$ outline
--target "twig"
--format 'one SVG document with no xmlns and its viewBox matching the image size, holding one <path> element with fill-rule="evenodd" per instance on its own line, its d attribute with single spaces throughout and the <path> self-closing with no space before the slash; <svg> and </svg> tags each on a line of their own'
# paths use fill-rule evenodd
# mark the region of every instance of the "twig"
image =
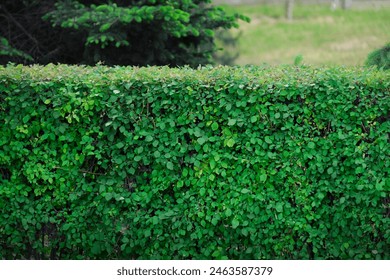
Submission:
<svg viewBox="0 0 390 280">
<path fill-rule="evenodd" d="M 106 175 L 102 173 L 89 172 L 91 171 L 83 170 L 79 170 L 77 171 L 84 174 L 99 175 Z M 67 169 L 61 167 L 55 166 L 52 168 L 57 169 L 58 169 L 66 171 L 70 171 L 71 170 Z"/>
<path fill-rule="evenodd" d="M 0 5 L 0 9 L 2 9 L 7 17 L 20 29 L 37 45 L 39 45 L 38 41 L 18 22 L 7 10 L 4 6 Z"/>
</svg>

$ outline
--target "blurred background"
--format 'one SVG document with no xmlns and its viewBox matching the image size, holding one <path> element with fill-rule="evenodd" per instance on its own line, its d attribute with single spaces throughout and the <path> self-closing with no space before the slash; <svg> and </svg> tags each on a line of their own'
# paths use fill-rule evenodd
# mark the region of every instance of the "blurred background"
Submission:
<svg viewBox="0 0 390 280">
<path fill-rule="evenodd" d="M 229 36 L 224 33 L 225 37 L 237 38 L 236 44 L 225 44 L 222 39 L 218 43 L 231 57 L 235 57 L 234 64 L 240 65 L 253 64 L 289 64 L 302 60 L 305 64 L 318 65 L 345 65 L 352 66 L 363 65 L 368 55 L 372 50 L 380 48 L 390 41 L 390 0 L 348 0 L 344 1 L 322 0 L 297 0 L 293 1 L 279 0 L 215 0 L 214 3 L 223 5 L 228 13 L 238 12 L 247 16 L 252 20 L 248 23 L 241 21 L 239 29 L 229 31 Z"/>
<path fill-rule="evenodd" d="M 270 65 L 293 64 L 361 66 L 365 64 L 390 66 L 390 0 L 187 0 L 119 0 L 113 1 L 95 0 L 0 0 L 0 64 L 14 63 L 33 64 L 61 63 L 94 65 L 98 63 L 109 65 L 161 65 L 178 66 L 189 65 L 193 67 L 206 64 L 241 65 Z"/>
</svg>

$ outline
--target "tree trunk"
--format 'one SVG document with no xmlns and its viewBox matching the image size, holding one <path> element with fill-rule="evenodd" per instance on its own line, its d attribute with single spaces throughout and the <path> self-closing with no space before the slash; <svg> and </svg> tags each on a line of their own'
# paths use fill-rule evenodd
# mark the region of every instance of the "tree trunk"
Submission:
<svg viewBox="0 0 390 280">
<path fill-rule="evenodd" d="M 294 0 L 286 0 L 286 3 L 285 16 L 287 20 L 292 21 L 293 19 L 293 12 Z"/>
<path fill-rule="evenodd" d="M 349 9 L 352 5 L 352 0 L 342 0 L 341 3 L 342 9 Z"/>
<path fill-rule="evenodd" d="M 337 9 L 340 5 L 340 0 L 332 0 L 331 5 L 331 10 L 333 10 L 333 11 Z"/>
</svg>

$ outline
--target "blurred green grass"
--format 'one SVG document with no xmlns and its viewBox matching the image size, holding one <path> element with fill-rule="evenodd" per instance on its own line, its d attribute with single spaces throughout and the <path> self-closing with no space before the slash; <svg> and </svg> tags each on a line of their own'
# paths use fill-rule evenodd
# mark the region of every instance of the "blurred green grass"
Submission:
<svg viewBox="0 0 390 280">
<path fill-rule="evenodd" d="M 390 41 L 390 8 L 374 8 L 343 10 L 339 9 L 332 11 L 329 6 L 315 5 L 294 5 L 294 19 L 291 23 L 284 19 L 284 6 L 272 5 L 252 5 L 230 6 L 223 7 L 229 14 L 238 13 L 251 17 L 251 23 L 240 22 L 240 29 L 232 31 L 234 34 L 241 33 L 238 44 L 238 50 L 240 55 L 234 63 L 238 65 L 254 64 L 258 65 L 266 63 L 271 65 L 286 64 L 292 64 L 297 55 L 303 55 L 303 63 L 314 65 L 363 65 L 368 53 L 383 46 Z"/>
</svg>

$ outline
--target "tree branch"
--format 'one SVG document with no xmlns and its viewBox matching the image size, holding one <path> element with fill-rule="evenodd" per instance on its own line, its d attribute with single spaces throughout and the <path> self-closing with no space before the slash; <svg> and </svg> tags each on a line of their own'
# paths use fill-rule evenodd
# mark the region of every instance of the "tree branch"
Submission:
<svg viewBox="0 0 390 280">
<path fill-rule="evenodd" d="M 106 174 L 92 172 L 85 170 L 76 170 L 80 173 L 86 174 L 99 175 L 104 175 Z M 55 169 L 59 169 L 62 170 L 67 171 L 69 172 L 70 170 L 68 169 L 56 166 L 52 167 Z"/>
<path fill-rule="evenodd" d="M 19 23 L 8 11 L 3 5 L 0 5 L 0 10 L 3 10 L 5 15 L 7 16 L 7 18 L 11 21 L 25 34 L 38 46 L 39 46 L 39 43 L 36 38 L 35 38 Z"/>
</svg>

